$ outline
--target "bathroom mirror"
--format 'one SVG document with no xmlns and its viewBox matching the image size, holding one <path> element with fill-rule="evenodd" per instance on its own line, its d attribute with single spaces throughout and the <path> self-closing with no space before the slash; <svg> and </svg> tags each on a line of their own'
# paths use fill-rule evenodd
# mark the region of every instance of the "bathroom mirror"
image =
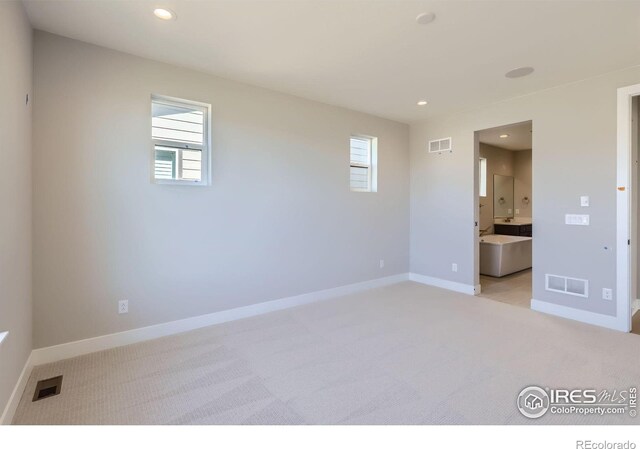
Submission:
<svg viewBox="0 0 640 449">
<path fill-rule="evenodd" d="M 514 218 L 514 178 L 511 176 L 506 176 L 494 174 L 493 182 L 494 204 L 494 218 Z"/>
</svg>

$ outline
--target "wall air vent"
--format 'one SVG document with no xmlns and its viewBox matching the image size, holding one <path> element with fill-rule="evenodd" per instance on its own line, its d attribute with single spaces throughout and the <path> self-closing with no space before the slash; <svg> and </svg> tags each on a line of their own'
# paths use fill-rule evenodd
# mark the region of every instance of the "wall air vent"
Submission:
<svg viewBox="0 0 640 449">
<path fill-rule="evenodd" d="M 452 141 L 451 137 L 435 140 L 429 141 L 428 146 L 428 151 L 431 153 L 440 153 L 448 151 L 452 153 Z"/>
<path fill-rule="evenodd" d="M 588 280 L 567 277 L 549 274 L 545 274 L 545 286 L 546 290 L 575 296 L 588 297 Z"/>
<path fill-rule="evenodd" d="M 36 387 L 32 401 L 33 402 L 53 396 L 60 394 L 61 390 L 63 376 L 58 376 L 56 377 L 38 381 Z"/>
</svg>

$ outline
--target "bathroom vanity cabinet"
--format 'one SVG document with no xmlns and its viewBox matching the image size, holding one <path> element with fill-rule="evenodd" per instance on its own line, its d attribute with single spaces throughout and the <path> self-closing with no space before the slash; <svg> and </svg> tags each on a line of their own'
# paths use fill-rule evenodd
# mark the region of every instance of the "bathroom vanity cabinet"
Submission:
<svg viewBox="0 0 640 449">
<path fill-rule="evenodd" d="M 524 224 L 514 222 L 510 223 L 494 223 L 494 234 L 528 237 L 532 237 L 532 224 Z"/>
</svg>

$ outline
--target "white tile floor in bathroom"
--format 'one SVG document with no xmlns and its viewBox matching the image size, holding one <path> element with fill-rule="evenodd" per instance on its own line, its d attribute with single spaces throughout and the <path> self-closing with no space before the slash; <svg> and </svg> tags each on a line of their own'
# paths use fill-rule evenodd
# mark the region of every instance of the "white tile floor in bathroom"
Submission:
<svg viewBox="0 0 640 449">
<path fill-rule="evenodd" d="M 532 269 L 528 269 L 516 273 L 499 278 L 480 275 L 481 293 L 479 296 L 505 303 L 521 307 L 530 308 L 530 304 L 532 296 Z"/>
</svg>

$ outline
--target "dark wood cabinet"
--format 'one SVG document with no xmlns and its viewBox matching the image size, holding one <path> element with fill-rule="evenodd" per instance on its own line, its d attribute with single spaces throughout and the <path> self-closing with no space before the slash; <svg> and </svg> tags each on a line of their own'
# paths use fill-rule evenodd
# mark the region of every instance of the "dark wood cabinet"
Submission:
<svg viewBox="0 0 640 449">
<path fill-rule="evenodd" d="M 494 224 L 494 234 L 508 235 L 530 237 L 532 237 L 532 224 Z"/>
</svg>

